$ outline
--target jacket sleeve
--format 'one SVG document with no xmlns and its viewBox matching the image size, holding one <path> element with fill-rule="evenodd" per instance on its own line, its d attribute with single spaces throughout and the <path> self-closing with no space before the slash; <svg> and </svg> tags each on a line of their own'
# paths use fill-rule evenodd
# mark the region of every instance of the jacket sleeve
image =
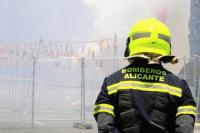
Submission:
<svg viewBox="0 0 200 133">
<path fill-rule="evenodd" d="M 177 109 L 176 118 L 176 133 L 193 133 L 195 120 L 196 110 L 196 105 L 193 98 L 192 94 L 188 85 L 184 79 L 183 81 L 182 98 L 180 103 Z"/>
<path fill-rule="evenodd" d="M 101 133 L 112 133 L 112 132 L 115 128 L 115 124 L 114 126 L 115 120 L 114 107 L 110 99 L 107 91 L 107 87 L 106 78 L 105 78 L 100 92 L 95 103 L 95 105 L 93 113 L 95 118 L 97 122 L 98 128 L 98 132 Z"/>
</svg>

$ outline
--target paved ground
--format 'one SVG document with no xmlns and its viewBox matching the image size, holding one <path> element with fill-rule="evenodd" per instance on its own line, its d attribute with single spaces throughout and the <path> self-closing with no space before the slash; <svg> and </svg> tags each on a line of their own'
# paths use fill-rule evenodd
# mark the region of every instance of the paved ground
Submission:
<svg viewBox="0 0 200 133">
<path fill-rule="evenodd" d="M 46 122 L 36 122 L 35 124 L 35 128 L 32 129 L 31 127 L 31 123 L 26 123 L 28 124 L 20 123 L 22 124 L 16 123 L 15 125 L 11 125 L 9 121 L 9 125 L 7 125 L 8 123 L 3 122 L 5 123 L 0 123 L 0 133 L 97 133 L 97 129 L 95 125 L 96 124 L 92 122 L 92 124 L 94 128 L 92 129 L 79 129 L 73 128 L 73 122 L 50 122 L 52 123 Z M 199 133 L 200 131 L 200 124 L 197 124 L 195 128 L 195 132 L 193 133 Z M 50 126 L 52 127 L 47 127 Z M 13 122 L 12 124 L 14 124 Z M 26 126 L 28 127 L 25 127 Z"/>
</svg>

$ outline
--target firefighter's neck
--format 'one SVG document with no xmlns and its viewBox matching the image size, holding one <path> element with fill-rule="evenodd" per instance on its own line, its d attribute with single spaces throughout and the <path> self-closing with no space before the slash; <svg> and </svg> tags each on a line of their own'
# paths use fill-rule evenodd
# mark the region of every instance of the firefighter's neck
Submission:
<svg viewBox="0 0 200 133">
<path fill-rule="evenodd" d="M 139 54 L 135 55 L 135 57 L 143 58 L 144 60 L 148 60 L 148 64 L 160 64 L 160 61 L 158 57 L 161 55 L 149 53 L 141 53 L 143 54 Z M 134 59 L 134 55 L 133 58 L 132 58 L 128 60 L 130 62 L 128 63 L 133 63 L 134 61 L 135 60 L 136 60 L 136 58 Z"/>
</svg>

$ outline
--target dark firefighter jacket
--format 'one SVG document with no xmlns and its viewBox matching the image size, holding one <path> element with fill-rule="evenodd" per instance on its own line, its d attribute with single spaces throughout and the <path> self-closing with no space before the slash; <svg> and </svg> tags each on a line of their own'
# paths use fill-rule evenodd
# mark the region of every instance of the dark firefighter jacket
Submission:
<svg viewBox="0 0 200 133">
<path fill-rule="evenodd" d="M 100 92 L 97 98 L 94 109 L 94 116 L 97 122 L 98 126 L 98 132 L 101 133 L 168 133 L 193 133 L 194 124 L 195 118 L 195 114 L 196 110 L 195 103 L 190 90 L 185 80 L 179 78 L 170 72 L 163 68 L 161 64 L 147 64 L 133 63 L 105 78 Z"/>
</svg>

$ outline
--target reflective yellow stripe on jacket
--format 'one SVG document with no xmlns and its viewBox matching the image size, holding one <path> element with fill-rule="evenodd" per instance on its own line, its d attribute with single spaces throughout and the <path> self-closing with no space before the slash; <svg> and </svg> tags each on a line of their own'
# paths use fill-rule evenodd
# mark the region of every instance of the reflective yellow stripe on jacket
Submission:
<svg viewBox="0 0 200 133">
<path fill-rule="evenodd" d="M 148 82 L 134 81 L 121 81 L 121 82 L 114 84 L 111 85 L 107 87 L 108 93 L 110 95 L 117 92 L 119 90 L 130 90 L 130 89 L 142 91 L 160 92 L 168 93 L 175 96 L 180 97 L 182 96 L 182 89 L 167 84 L 161 83 L 152 83 Z"/>
<path fill-rule="evenodd" d="M 187 114 L 196 115 L 196 107 L 195 107 L 191 105 L 186 105 L 188 106 L 182 106 L 178 107 L 176 116 L 183 114 Z"/>
<path fill-rule="evenodd" d="M 114 113 L 114 106 L 113 106 L 109 104 L 98 104 L 96 105 L 95 105 L 93 114 L 95 115 L 95 114 L 103 112 L 110 114 L 113 116 L 115 116 Z"/>
</svg>

